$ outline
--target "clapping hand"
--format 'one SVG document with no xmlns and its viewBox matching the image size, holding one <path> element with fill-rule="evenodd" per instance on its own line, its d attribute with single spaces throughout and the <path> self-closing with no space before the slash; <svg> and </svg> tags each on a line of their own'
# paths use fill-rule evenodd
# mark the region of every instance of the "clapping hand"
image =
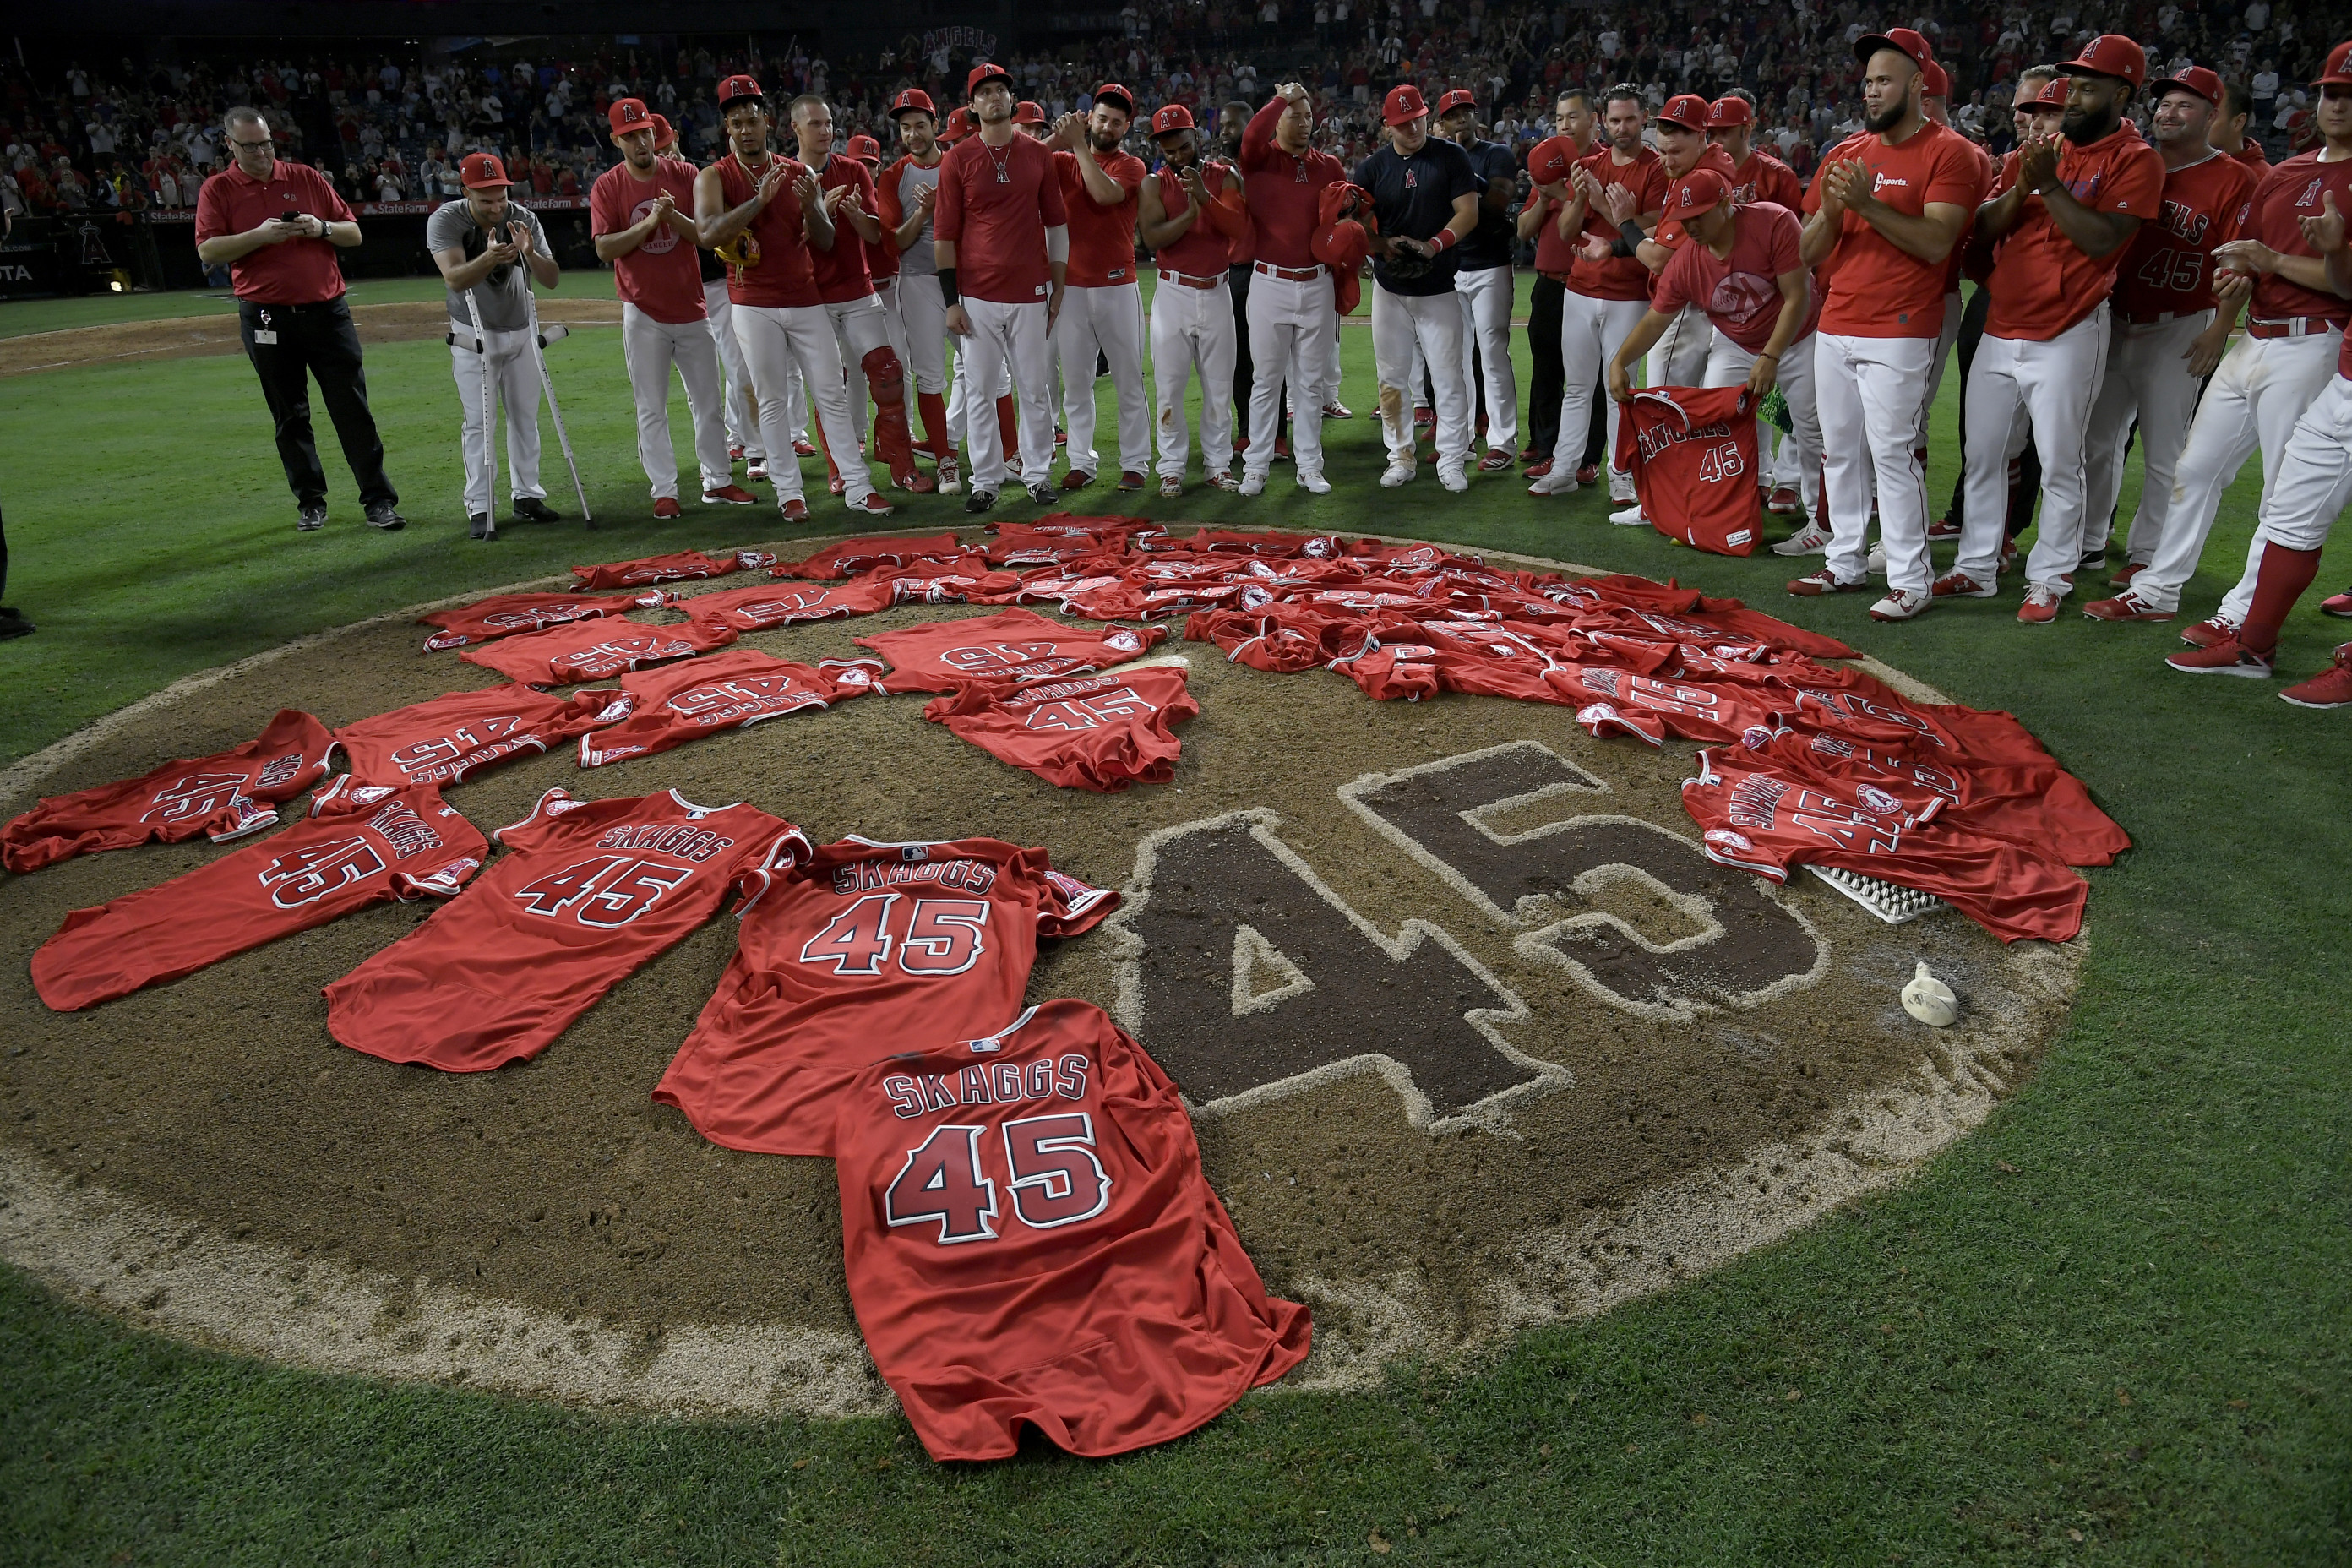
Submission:
<svg viewBox="0 0 2352 1568">
<path fill-rule="evenodd" d="M 2323 256 L 2333 254 L 2345 248 L 2347 233 L 2347 216 L 2336 207 L 2335 192 L 2329 191 L 2323 194 L 2324 212 L 2320 215 L 2300 218 L 2299 224 L 2305 239 Z"/>
</svg>

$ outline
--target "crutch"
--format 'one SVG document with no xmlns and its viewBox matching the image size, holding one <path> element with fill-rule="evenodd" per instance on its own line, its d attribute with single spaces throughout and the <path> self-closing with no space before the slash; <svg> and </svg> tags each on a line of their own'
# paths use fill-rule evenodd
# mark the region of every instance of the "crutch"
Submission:
<svg viewBox="0 0 2352 1568">
<path fill-rule="evenodd" d="M 497 431 L 496 405 L 493 400 L 493 382 L 489 366 L 488 339 L 471 288 L 463 291 L 474 335 L 474 346 L 480 373 L 484 452 L 488 469 L 488 491 L 489 498 L 485 540 L 495 540 L 497 533 L 496 511 Z"/>
<path fill-rule="evenodd" d="M 584 527 L 593 531 L 594 526 L 576 462 L 553 388 L 544 352 L 546 341 L 541 335 L 534 295 L 526 283 L 525 290 L 531 350 L 536 359 L 552 422 L 573 483 Z M 552 330 L 558 340 L 569 333 L 560 326 Z"/>
</svg>

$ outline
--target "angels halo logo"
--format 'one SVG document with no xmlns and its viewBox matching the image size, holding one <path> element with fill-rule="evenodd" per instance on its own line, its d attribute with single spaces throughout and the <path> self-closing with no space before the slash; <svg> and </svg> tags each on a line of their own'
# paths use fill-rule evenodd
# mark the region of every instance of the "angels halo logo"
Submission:
<svg viewBox="0 0 2352 1568">
<path fill-rule="evenodd" d="M 1450 1356 L 1673 1284 L 1897 1179 L 1974 1126 L 2020 1079 L 2066 1014 L 2081 944 L 2002 943 L 1950 911 L 1892 926 L 1810 875 L 1780 887 L 1707 860 L 1679 795 L 1698 748 L 1591 738 L 1566 708 L 1465 696 L 1378 703 L 1330 671 L 1267 675 L 1181 640 L 1144 650 L 1143 661 L 1183 659 L 1198 703 L 1172 784 L 1104 795 L 1055 788 L 923 720 L 921 697 L 868 695 L 585 773 L 559 748 L 472 774 L 446 798 L 483 829 L 521 818 L 544 791 L 753 802 L 824 842 L 855 833 L 898 845 L 984 836 L 1047 848 L 1056 869 L 1123 895 L 1101 927 L 1042 952 L 1027 997 L 1079 996 L 1106 1006 L 1175 1079 L 1192 1110 L 1205 1167 L 1272 1291 L 1310 1305 L 1316 1353 L 1285 1387 L 1360 1384 L 1397 1355 Z M 77 1016 L 48 1015 L 26 991 L 0 1078 L 0 1253 L 76 1300 L 176 1335 L 293 1364 L 666 1413 L 887 1410 L 842 1287 L 838 1195 L 831 1163 L 719 1149 L 649 1095 L 733 951 L 734 921 L 721 918 L 624 980 L 530 1064 L 464 1076 L 393 1066 L 329 1039 L 319 993 L 429 911 L 385 905 Z M 200 750 L 191 738 L 248 734 L 285 705 L 341 723 L 487 679 L 396 620 L 363 625 L 175 690 L 32 763 L 0 811 Z M 162 880 L 227 851 L 197 843 L 88 857 L 0 884 L 0 931 L 20 962 L 70 911 Z M 808 662 L 856 656 L 855 637 L 991 609 L 912 604 L 881 615 L 746 634 L 744 645 Z M 1960 995 L 1960 1021 L 1938 1031 L 1910 1018 L 1898 996 L 1921 958 Z"/>
</svg>

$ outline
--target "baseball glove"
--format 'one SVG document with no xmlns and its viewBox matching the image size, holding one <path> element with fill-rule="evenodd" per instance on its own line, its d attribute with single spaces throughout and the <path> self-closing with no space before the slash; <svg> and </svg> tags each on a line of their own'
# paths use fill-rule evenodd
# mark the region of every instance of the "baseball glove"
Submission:
<svg viewBox="0 0 2352 1568">
<path fill-rule="evenodd" d="M 731 240 L 715 247 L 714 252 L 722 261 L 740 271 L 756 266 L 761 258 L 761 249 L 756 237 L 747 228 Z"/>
</svg>

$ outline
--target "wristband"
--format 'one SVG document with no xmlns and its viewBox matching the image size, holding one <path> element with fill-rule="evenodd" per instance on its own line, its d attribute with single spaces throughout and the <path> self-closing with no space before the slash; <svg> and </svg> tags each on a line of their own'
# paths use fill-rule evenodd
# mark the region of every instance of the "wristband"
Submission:
<svg viewBox="0 0 2352 1568">
<path fill-rule="evenodd" d="M 1430 242 L 1432 257 L 1442 254 L 1457 243 L 1457 237 L 1448 226 L 1441 229 Z"/>
<path fill-rule="evenodd" d="M 1634 254 L 1640 244 L 1651 237 L 1641 226 L 1635 219 L 1626 219 L 1620 224 L 1619 232 L 1622 242 L 1627 247 L 1625 254 Z"/>
<path fill-rule="evenodd" d="M 936 268 L 936 272 L 945 306 L 952 307 L 961 302 L 957 286 L 957 269 L 952 267 Z"/>
</svg>

